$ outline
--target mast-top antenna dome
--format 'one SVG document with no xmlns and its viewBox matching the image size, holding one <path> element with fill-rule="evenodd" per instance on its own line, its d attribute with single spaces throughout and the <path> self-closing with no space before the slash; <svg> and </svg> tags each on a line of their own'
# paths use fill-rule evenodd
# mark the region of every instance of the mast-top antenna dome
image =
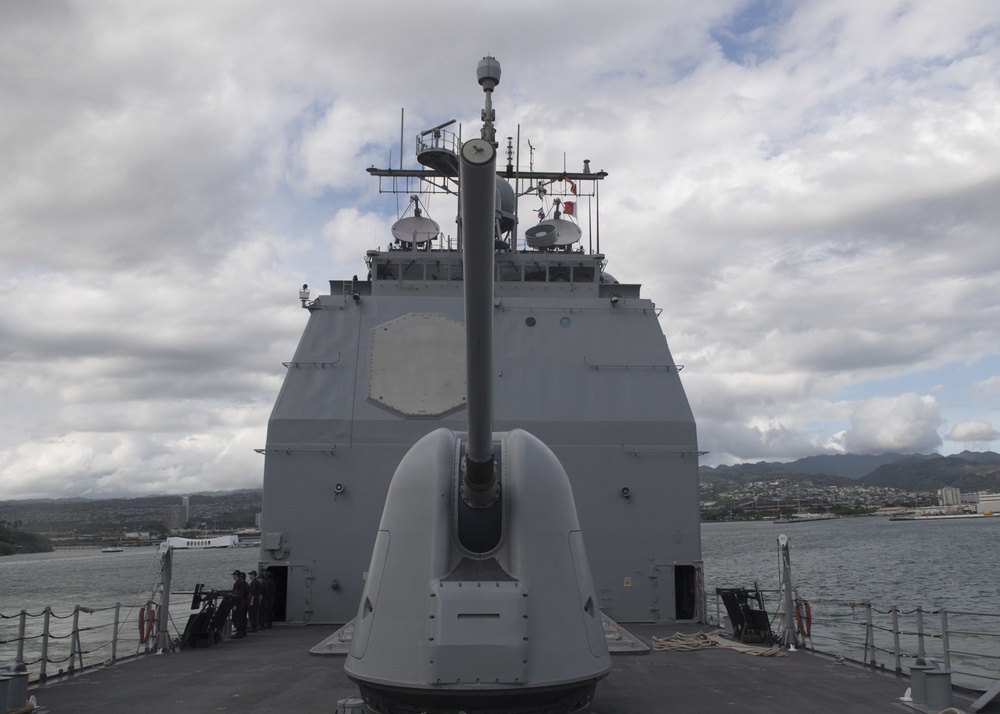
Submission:
<svg viewBox="0 0 1000 714">
<path fill-rule="evenodd" d="M 491 91 L 500 82 L 501 70 L 499 62 L 494 58 L 490 56 L 486 56 L 478 63 L 477 70 L 477 77 L 479 82 L 483 87 L 485 91 Z"/>
</svg>

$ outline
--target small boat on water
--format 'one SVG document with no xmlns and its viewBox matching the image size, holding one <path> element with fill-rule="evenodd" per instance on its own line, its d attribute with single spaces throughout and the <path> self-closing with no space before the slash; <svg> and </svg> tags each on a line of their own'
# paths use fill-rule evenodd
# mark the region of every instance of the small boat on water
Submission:
<svg viewBox="0 0 1000 714">
<path fill-rule="evenodd" d="M 110 546 L 102 548 L 101 553 L 120 553 L 124 551 L 123 547 L 119 546 Z"/>
</svg>

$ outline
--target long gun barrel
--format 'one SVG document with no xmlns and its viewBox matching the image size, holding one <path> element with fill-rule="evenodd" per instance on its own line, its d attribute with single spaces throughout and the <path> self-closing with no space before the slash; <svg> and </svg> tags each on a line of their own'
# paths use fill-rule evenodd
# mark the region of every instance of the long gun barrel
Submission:
<svg viewBox="0 0 1000 714">
<path fill-rule="evenodd" d="M 492 364 L 494 245 L 496 218 L 496 149 L 493 140 L 493 113 L 491 95 L 500 78 L 500 67 L 494 58 L 486 57 L 477 66 L 477 76 L 486 96 L 483 118 L 482 138 L 469 140 L 462 145 L 460 161 L 460 203 L 465 267 L 464 286 L 466 339 L 468 431 L 464 480 L 471 491 L 480 492 L 491 490 L 496 480 L 492 435 Z"/>
<path fill-rule="evenodd" d="M 465 275 L 464 282 L 467 374 L 468 437 L 467 441 L 465 483 L 473 491 L 484 491 L 492 487 L 495 480 L 492 435 L 492 357 L 494 245 L 496 178 L 496 151 L 490 142 L 480 138 L 464 142 L 461 151 L 460 174 L 461 208 Z"/>
</svg>

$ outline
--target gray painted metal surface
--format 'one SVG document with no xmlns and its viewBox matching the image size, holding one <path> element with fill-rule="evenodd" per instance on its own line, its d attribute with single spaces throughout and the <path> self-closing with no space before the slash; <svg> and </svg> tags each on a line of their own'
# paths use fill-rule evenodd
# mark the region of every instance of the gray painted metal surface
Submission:
<svg viewBox="0 0 1000 714">
<path fill-rule="evenodd" d="M 638 285 L 605 282 L 605 255 L 581 245 L 530 250 L 519 236 L 516 222 L 503 211 L 510 228 L 506 246 L 495 253 L 493 316 L 493 432 L 525 429 L 547 445 L 565 468 L 572 487 L 600 609 L 619 622 L 703 619 L 697 472 L 698 453 L 695 422 L 652 301 L 642 296 Z M 273 571 L 279 585 L 279 616 L 290 622 L 344 623 L 356 616 L 391 477 L 410 446 L 439 427 L 462 433 L 467 424 L 464 365 L 455 325 L 464 326 L 462 255 L 448 238 L 368 252 L 369 276 L 360 280 L 330 280 L 330 293 L 305 304 L 309 318 L 270 418 L 265 455 L 260 565 Z M 546 200 L 560 196 L 579 205 L 598 200 L 594 188 L 607 174 L 521 171 L 511 167 L 498 172 L 504 198 L 513 193 L 533 210 L 542 198 L 536 187 L 548 185 Z M 439 183 L 454 181 L 445 170 L 369 169 L 370 173 L 404 193 L 429 176 Z M 441 159 L 443 140 L 428 151 L 428 137 L 420 135 L 417 149 Z"/>
<path fill-rule="evenodd" d="M 595 682 L 609 670 L 611 663 L 568 478 L 551 451 L 529 434 L 518 429 L 499 436 L 500 490 L 505 517 L 496 547 L 481 553 L 472 548 L 462 533 L 460 463 L 465 435 L 440 428 L 418 442 L 406 455 L 392 480 L 345 666 L 348 675 L 360 683 L 367 699 L 383 688 L 426 693 L 434 697 L 462 697 L 466 707 L 478 710 L 467 697 L 501 691 L 524 697 L 539 690 L 574 690 L 582 686 L 588 704 Z"/>
<path fill-rule="evenodd" d="M 175 714 L 179 711 L 201 712 L 234 710 L 307 714 L 332 711 L 339 700 L 357 696 L 358 688 L 344 673 L 341 658 L 311 656 L 308 649 L 333 632 L 333 627 L 277 627 L 239 640 L 226 640 L 220 645 L 169 656 L 147 656 L 74 675 L 55 676 L 29 690 L 45 714 L 100 714 L 141 709 L 144 714 Z M 715 648 L 690 652 L 660 652 L 612 656 L 612 673 L 599 685 L 592 709 L 595 714 L 631 714 L 666 711 L 685 712 L 738 712 L 742 714 L 877 714 L 914 712 L 899 699 L 910 685 L 910 679 L 847 664 L 836 664 L 832 658 L 801 650 L 786 657 L 752 657 L 731 650 Z M 690 633 L 702 629 L 691 624 L 638 625 L 629 629 L 649 645 L 653 636 L 669 637 L 676 631 Z M 972 698 L 956 692 L 955 707 L 970 711 Z M 981 711 L 997 711 L 994 703 Z"/>
<path fill-rule="evenodd" d="M 466 355 L 468 431 L 464 436 L 439 428 L 410 448 L 391 480 L 344 670 L 359 686 L 369 712 L 468 711 L 547 711 L 565 713 L 589 710 L 596 682 L 610 670 L 610 659 L 571 488 L 560 463 L 546 446 L 523 430 L 492 433 L 493 280 L 495 231 L 495 148 L 485 139 L 474 139 L 461 146 L 460 188 L 465 270 Z M 500 71 L 494 60 L 495 70 L 479 80 L 488 87 L 485 116 L 491 116 L 489 97 Z"/>
</svg>

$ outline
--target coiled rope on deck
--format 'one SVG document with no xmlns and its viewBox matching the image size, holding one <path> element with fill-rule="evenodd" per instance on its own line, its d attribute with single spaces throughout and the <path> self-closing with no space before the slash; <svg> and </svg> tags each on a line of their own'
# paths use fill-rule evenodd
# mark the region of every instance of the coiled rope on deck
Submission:
<svg viewBox="0 0 1000 714">
<path fill-rule="evenodd" d="M 652 649 L 658 651 L 674 651 L 678 652 L 693 651 L 715 647 L 730 649 L 743 653 L 758 656 L 778 657 L 787 655 L 780 647 L 774 646 L 768 647 L 752 646 L 725 639 L 720 631 L 710 633 L 700 632 L 692 634 L 675 633 L 672 637 L 664 638 L 652 637 Z"/>
</svg>

